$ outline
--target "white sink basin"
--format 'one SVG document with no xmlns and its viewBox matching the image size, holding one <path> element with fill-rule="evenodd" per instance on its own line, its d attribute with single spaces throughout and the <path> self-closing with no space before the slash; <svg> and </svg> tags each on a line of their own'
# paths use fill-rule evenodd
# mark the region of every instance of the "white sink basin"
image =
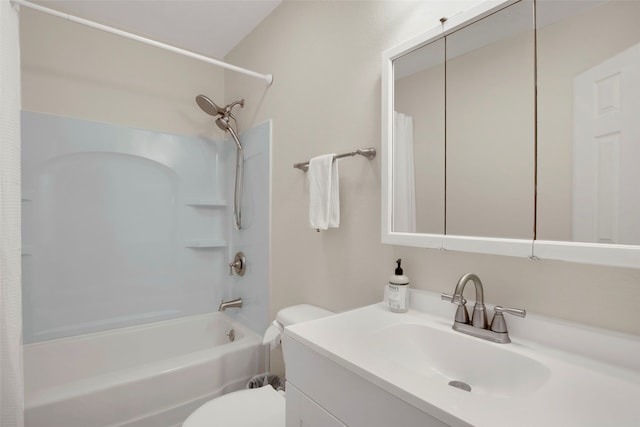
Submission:
<svg viewBox="0 0 640 427">
<path fill-rule="evenodd" d="M 285 342 L 291 340 L 310 349 L 427 414 L 451 426 L 482 426 L 512 425 L 522 427 L 557 426 L 570 427 L 640 427 L 640 416 L 636 410 L 640 395 L 640 337 L 624 335 L 529 314 L 526 319 L 508 318 L 512 344 L 497 344 L 451 330 L 456 306 L 441 301 L 439 295 L 422 291 L 411 291 L 411 308 L 407 314 L 391 313 L 383 303 L 288 327 L 285 333 Z M 317 381 L 323 381 L 323 374 L 319 370 Z M 467 384 L 471 391 L 463 390 Z"/>
<path fill-rule="evenodd" d="M 407 370 L 422 377 L 424 381 L 435 381 L 443 386 L 457 386 L 461 391 L 488 395 L 501 398 L 525 395 L 537 389 L 547 381 L 551 373 L 547 367 L 533 359 L 509 350 L 509 345 L 493 343 L 458 333 L 452 330 L 442 330 L 422 324 L 401 323 L 386 327 L 370 335 L 363 344 L 372 350 L 373 356 L 386 359 L 400 369 Z"/>
</svg>

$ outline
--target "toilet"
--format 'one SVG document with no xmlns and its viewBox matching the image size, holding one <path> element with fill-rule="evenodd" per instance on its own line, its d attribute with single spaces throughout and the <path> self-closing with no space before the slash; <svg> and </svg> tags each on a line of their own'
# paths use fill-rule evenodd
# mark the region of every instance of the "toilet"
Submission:
<svg viewBox="0 0 640 427">
<path fill-rule="evenodd" d="M 185 420 L 181 427 L 285 427 L 285 392 L 275 390 L 270 384 L 262 387 L 236 391 L 211 400 L 200 407 Z M 285 308 L 279 311 L 273 323 L 264 334 L 263 344 L 270 345 L 272 349 L 279 345 L 281 334 L 286 326 L 328 316 L 335 313 L 307 304 L 303 304 Z"/>
</svg>

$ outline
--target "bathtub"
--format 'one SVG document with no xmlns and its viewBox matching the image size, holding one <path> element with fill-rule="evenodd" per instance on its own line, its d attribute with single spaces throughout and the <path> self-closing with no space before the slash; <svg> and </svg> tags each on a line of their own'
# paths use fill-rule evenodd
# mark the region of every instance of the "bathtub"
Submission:
<svg viewBox="0 0 640 427">
<path fill-rule="evenodd" d="M 252 376 L 265 371 L 265 353 L 261 337 L 223 314 L 218 312 L 25 345 L 24 350 L 25 390 L 25 427 L 177 427 L 195 409 L 208 400 L 223 394 L 243 388 Z M 235 340 L 230 341 L 229 333 L 232 329 Z"/>
</svg>

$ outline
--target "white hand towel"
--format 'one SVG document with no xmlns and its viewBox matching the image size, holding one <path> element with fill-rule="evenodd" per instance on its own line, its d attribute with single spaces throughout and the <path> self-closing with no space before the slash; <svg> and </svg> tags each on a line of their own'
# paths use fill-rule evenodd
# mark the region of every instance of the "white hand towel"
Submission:
<svg viewBox="0 0 640 427">
<path fill-rule="evenodd" d="M 339 193 L 339 182 L 337 162 L 334 161 L 334 154 L 329 154 L 312 158 L 309 163 L 308 175 L 310 200 L 309 211 L 309 218 L 311 227 L 320 230 L 325 230 L 338 227 L 340 220 Z"/>
</svg>

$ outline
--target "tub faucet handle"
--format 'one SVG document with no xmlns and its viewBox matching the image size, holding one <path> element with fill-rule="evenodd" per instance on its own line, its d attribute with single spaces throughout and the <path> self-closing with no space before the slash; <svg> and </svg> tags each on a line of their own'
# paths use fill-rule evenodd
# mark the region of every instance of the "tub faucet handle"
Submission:
<svg viewBox="0 0 640 427">
<path fill-rule="evenodd" d="M 234 259 L 229 265 L 229 276 L 232 276 L 234 269 L 238 276 L 243 276 L 245 272 L 246 266 L 246 260 L 245 255 L 241 252 L 236 252 Z"/>
</svg>

